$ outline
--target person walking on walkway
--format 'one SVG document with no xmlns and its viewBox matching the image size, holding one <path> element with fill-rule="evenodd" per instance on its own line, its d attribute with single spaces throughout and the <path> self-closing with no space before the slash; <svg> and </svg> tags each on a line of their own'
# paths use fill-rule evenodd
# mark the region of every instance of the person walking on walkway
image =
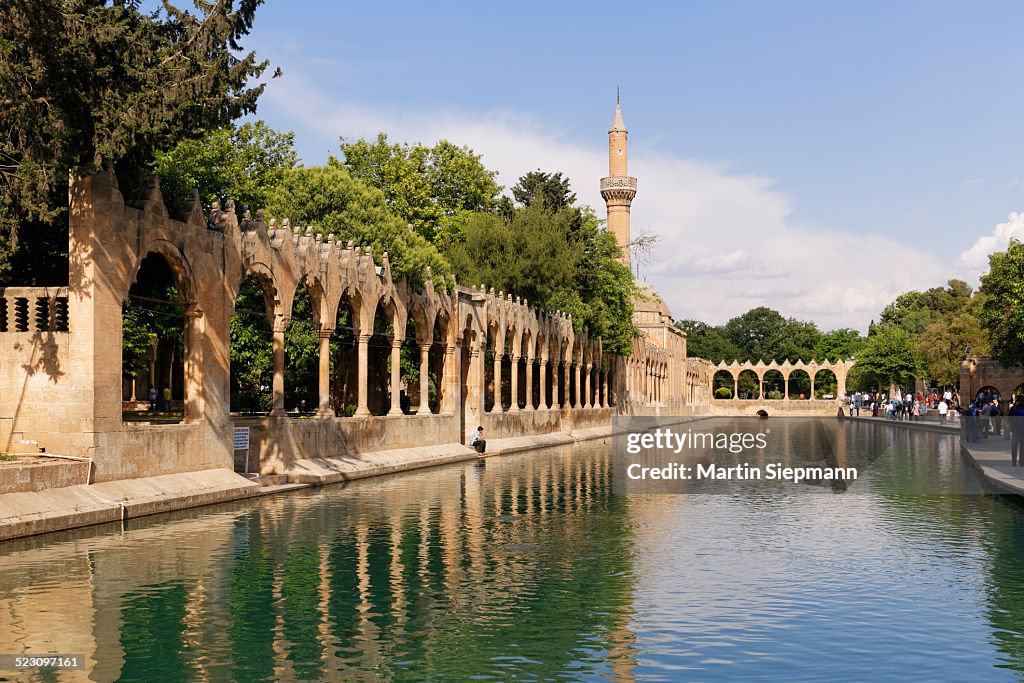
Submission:
<svg viewBox="0 0 1024 683">
<path fill-rule="evenodd" d="M 937 408 L 939 417 L 939 425 L 945 425 L 949 407 L 944 397 L 939 403 Z"/>
<path fill-rule="evenodd" d="M 1020 462 L 1021 439 L 1024 438 L 1024 396 L 1017 396 L 1013 404 L 1009 409 L 1007 414 L 1011 445 L 1011 462 L 1013 466 L 1018 466 Z"/>
<path fill-rule="evenodd" d="M 978 402 L 980 403 L 980 408 L 977 412 L 980 432 L 982 438 L 988 438 L 989 431 L 991 420 L 991 403 L 987 400 L 983 400 Z"/>
</svg>

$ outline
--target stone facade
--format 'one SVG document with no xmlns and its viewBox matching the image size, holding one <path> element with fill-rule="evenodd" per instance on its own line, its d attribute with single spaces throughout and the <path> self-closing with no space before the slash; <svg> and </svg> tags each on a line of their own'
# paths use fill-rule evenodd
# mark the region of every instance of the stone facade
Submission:
<svg viewBox="0 0 1024 683">
<path fill-rule="evenodd" d="M 1017 393 L 1024 393 L 1021 389 L 1024 384 L 1024 368 L 1007 368 L 1001 365 L 995 359 L 985 357 L 967 358 L 961 362 L 960 381 L 961 402 L 965 404 L 974 399 L 981 390 L 990 390 L 995 389 L 1004 405 Z"/>
<path fill-rule="evenodd" d="M 421 292 L 392 279 L 388 256 L 293 226 L 286 219 L 265 221 L 261 212 L 238 223 L 231 206 L 204 216 L 197 197 L 185 222 L 169 218 L 156 179 L 138 206 L 127 206 L 110 171 L 74 180 L 70 194 L 69 287 L 52 289 L 9 288 L 0 292 L 0 448 L 26 439 L 59 454 L 92 457 L 96 482 L 233 466 L 232 429 L 236 424 L 252 426 L 252 469 L 267 473 L 281 472 L 295 459 L 463 441 L 480 424 L 494 437 L 564 432 L 608 423 L 621 395 L 634 412 L 649 404 L 681 408 L 694 393 L 686 391 L 685 338 L 673 332 L 670 348 L 658 348 L 646 337 L 637 341 L 638 356 L 627 360 L 603 354 L 601 342 L 575 333 L 570 317 L 538 310 L 513 295 L 477 287 L 443 288 L 428 279 Z M 131 423 L 122 420 L 122 306 L 145 258 L 153 253 L 163 256 L 173 273 L 185 319 L 184 418 L 180 424 Z M 230 413 L 230 319 L 243 279 L 252 274 L 260 280 L 273 333 L 274 371 L 272 412 L 261 418 L 234 418 Z M 291 316 L 294 294 L 301 284 L 309 289 L 321 342 L 318 416 L 299 420 L 284 412 L 284 340 Z M 336 417 L 331 407 L 330 335 L 343 295 L 352 309 L 356 341 L 357 409 L 354 417 Z M 416 415 L 403 414 L 398 401 L 403 385 L 396 361 L 411 318 L 423 367 L 442 367 L 436 413 L 423 400 Z M 370 415 L 368 344 L 378 309 L 384 310 L 392 326 L 390 408 L 385 415 Z M 670 318 L 644 328 L 646 335 L 669 334 Z M 487 348 L 496 350 L 489 384 L 483 363 Z M 506 401 L 494 400 L 494 386 L 504 388 Z"/>
</svg>

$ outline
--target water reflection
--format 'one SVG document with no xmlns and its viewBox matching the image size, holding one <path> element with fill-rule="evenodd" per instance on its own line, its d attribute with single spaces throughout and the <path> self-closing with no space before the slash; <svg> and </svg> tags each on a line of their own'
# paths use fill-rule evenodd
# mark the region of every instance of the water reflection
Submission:
<svg viewBox="0 0 1024 683">
<path fill-rule="evenodd" d="M 773 421 L 794 453 L 823 453 L 826 445 L 837 463 L 869 464 L 846 493 L 818 486 L 731 486 L 712 495 L 613 495 L 610 447 L 601 443 L 444 468 L 283 495 L 109 527 L 8 543 L 0 553 L 0 652 L 63 652 L 87 654 L 87 671 L 61 673 L 59 680 L 366 680 L 729 680 L 758 678 L 788 680 L 938 679 L 1005 680 L 1024 672 L 1024 516 L 1020 505 L 980 493 L 952 438 L 856 424 L 803 431 L 794 423 Z M 18 680 L 58 680 L 55 674 L 31 674 Z"/>
<path fill-rule="evenodd" d="M 92 680 L 311 680 L 342 677 L 349 680 L 540 679 L 557 670 L 579 677 L 604 673 L 618 680 L 630 680 L 631 549 L 626 500 L 611 496 L 607 448 L 587 453 L 568 449 L 530 457 L 457 467 L 259 500 L 121 531 L 61 541 L 28 542 L 0 557 L 0 614 L 13 616 L 9 625 L 0 621 L 0 651 L 87 652 Z"/>
</svg>

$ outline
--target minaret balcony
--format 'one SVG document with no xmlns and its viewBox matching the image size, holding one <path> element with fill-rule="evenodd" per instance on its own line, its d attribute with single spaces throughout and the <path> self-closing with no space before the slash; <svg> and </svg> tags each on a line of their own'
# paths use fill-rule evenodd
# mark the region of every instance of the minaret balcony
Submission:
<svg viewBox="0 0 1024 683">
<path fill-rule="evenodd" d="M 635 194 L 637 187 L 637 179 L 634 177 L 620 176 L 613 176 L 600 179 L 600 191 L 611 190 L 632 190 Z"/>
</svg>

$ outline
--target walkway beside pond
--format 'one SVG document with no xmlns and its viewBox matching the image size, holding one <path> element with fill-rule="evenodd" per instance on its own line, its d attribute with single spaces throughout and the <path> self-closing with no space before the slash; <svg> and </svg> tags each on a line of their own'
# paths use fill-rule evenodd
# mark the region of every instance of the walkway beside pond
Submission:
<svg viewBox="0 0 1024 683">
<path fill-rule="evenodd" d="M 1002 493 L 1017 495 L 1024 495 L 1024 466 L 1015 467 L 1011 464 L 1010 449 L 1010 442 L 1001 435 L 990 434 L 987 439 L 983 439 L 978 443 L 967 444 L 961 441 L 961 451 L 965 458 L 978 472 L 988 486 Z M 871 417 L 850 417 L 850 421 L 878 423 L 915 430 L 947 433 L 951 435 L 960 435 L 960 426 L 940 425 L 936 422 L 896 421 Z"/>
</svg>

